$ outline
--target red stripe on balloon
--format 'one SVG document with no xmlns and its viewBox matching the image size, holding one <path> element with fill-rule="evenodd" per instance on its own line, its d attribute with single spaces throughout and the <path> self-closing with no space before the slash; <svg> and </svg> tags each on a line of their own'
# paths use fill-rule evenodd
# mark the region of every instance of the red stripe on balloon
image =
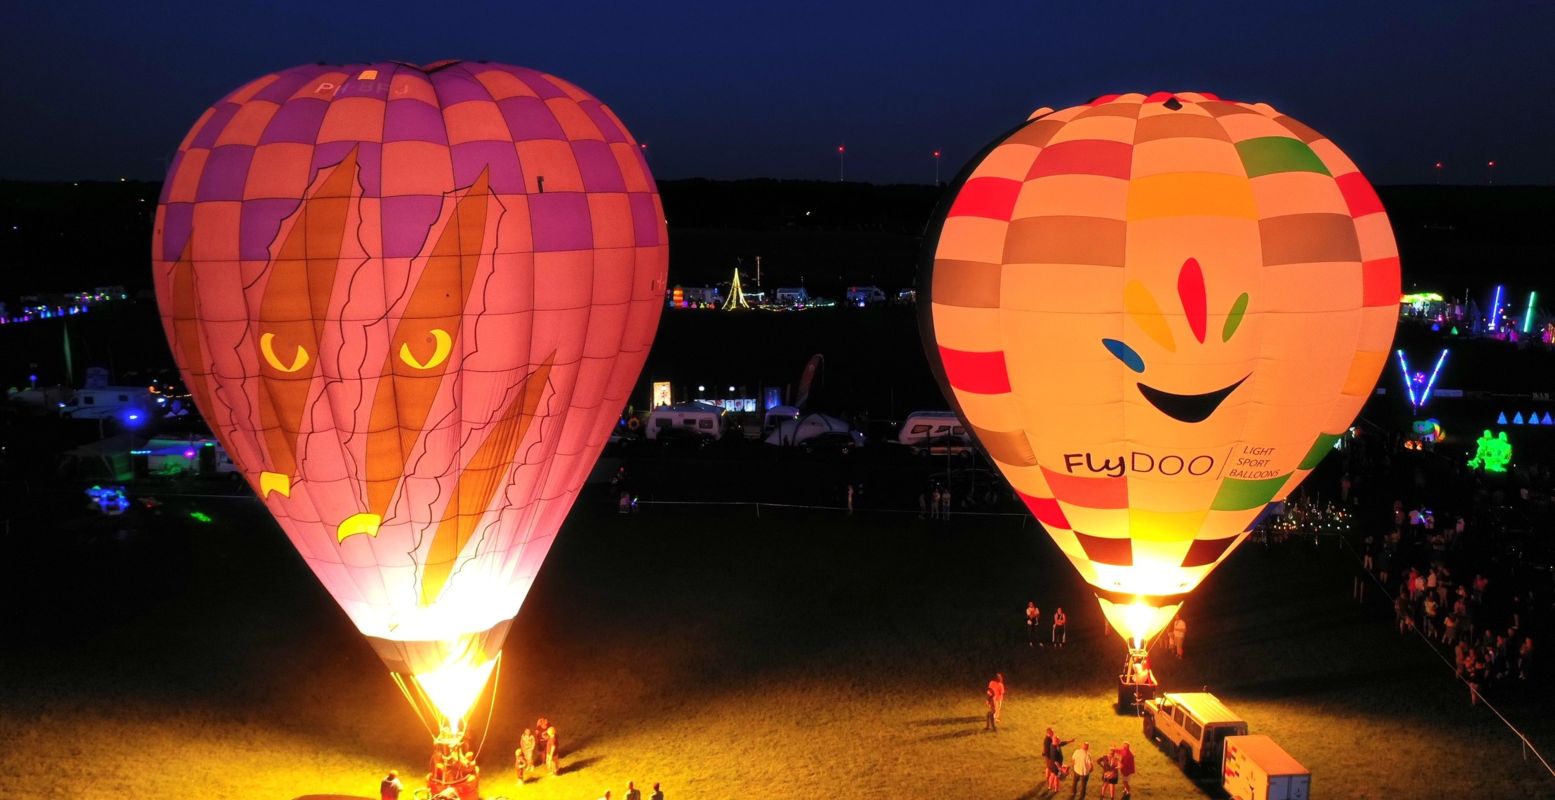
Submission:
<svg viewBox="0 0 1555 800">
<path fill-rule="evenodd" d="M 1025 503 L 1032 514 L 1040 523 L 1067 530 L 1072 528 L 1056 499 L 1035 497 L 1021 493 L 1017 490 L 1019 497 Z"/>
<path fill-rule="evenodd" d="M 960 191 L 947 214 L 948 217 L 963 216 L 980 217 L 1008 221 L 1011 217 L 1016 200 L 1023 182 L 1004 178 L 983 177 L 968 180 Z"/>
<path fill-rule="evenodd" d="M 1193 258 L 1189 258 L 1183 264 L 1180 270 L 1178 280 L 1178 294 L 1190 328 L 1198 342 L 1204 343 L 1206 334 L 1207 318 L 1207 301 L 1203 274 L 1199 263 Z"/>
<path fill-rule="evenodd" d="M 941 346 L 939 352 L 948 382 L 955 388 L 979 394 L 997 394 L 1011 391 L 1005 358 L 1002 351 L 983 352 L 955 350 Z"/>
</svg>

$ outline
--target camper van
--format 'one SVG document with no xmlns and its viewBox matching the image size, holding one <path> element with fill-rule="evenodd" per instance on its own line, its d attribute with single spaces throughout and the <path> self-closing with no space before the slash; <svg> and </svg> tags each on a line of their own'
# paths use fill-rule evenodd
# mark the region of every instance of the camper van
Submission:
<svg viewBox="0 0 1555 800">
<path fill-rule="evenodd" d="M 1248 732 L 1248 724 L 1231 711 L 1212 694 L 1201 693 L 1167 693 L 1145 701 L 1142 716 L 1143 733 L 1148 741 L 1162 740 L 1165 750 L 1185 772 L 1191 772 L 1203 765 L 1219 765 L 1222 760 L 1223 743 L 1227 736 L 1245 736 Z"/>
<path fill-rule="evenodd" d="M 122 413 L 133 415 L 147 415 L 153 406 L 151 394 L 145 385 L 130 386 L 102 386 L 77 390 L 72 398 L 60 411 L 61 415 L 79 419 L 96 419 L 113 417 Z"/>
<path fill-rule="evenodd" d="M 810 298 L 807 291 L 804 287 L 789 287 L 776 289 L 776 301 L 779 306 L 801 306 L 806 304 Z"/>
<path fill-rule="evenodd" d="M 1309 800 L 1311 773 L 1268 736 L 1261 735 L 1227 736 L 1224 743 L 1223 786 L 1230 800 Z"/>
<path fill-rule="evenodd" d="M 887 298 L 883 290 L 876 286 L 854 286 L 847 289 L 846 299 L 850 306 L 862 307 L 876 303 L 885 302 Z"/>
<path fill-rule="evenodd" d="M 711 440 L 720 439 L 723 433 L 725 409 L 720 406 L 697 401 L 672 405 L 659 406 L 650 412 L 645 431 L 646 439 L 658 441 L 660 432 L 671 428 L 693 431 L 698 435 Z"/>
<path fill-rule="evenodd" d="M 964 425 L 956 414 L 950 411 L 918 411 L 909 415 L 897 433 L 897 443 L 910 447 L 914 453 L 940 455 L 969 453 L 972 442 Z"/>
</svg>

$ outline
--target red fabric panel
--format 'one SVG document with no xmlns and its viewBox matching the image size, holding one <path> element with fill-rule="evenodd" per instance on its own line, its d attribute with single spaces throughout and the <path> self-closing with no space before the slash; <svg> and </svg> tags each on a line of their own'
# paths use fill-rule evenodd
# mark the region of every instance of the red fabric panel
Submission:
<svg viewBox="0 0 1555 800">
<path fill-rule="evenodd" d="M 946 377 L 951 385 L 961 390 L 983 394 L 1007 393 L 1011 390 L 1003 351 L 980 352 L 955 350 L 941 346 L 939 350 Z"/>
</svg>

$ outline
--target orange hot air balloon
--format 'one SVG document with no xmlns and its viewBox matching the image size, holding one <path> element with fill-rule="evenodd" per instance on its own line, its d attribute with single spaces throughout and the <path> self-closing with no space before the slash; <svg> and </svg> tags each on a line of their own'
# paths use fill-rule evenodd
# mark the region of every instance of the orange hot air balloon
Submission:
<svg viewBox="0 0 1555 800">
<path fill-rule="evenodd" d="M 639 374 L 660 315 L 667 264 L 666 234 L 659 197 L 640 148 L 615 115 L 591 95 L 560 78 L 515 66 L 451 61 L 423 67 L 396 62 L 298 67 L 254 80 L 211 107 L 192 128 L 173 160 L 156 217 L 153 248 L 156 294 L 171 348 L 202 415 L 307 563 L 386 662 L 454 731 L 485 684 L 509 626 Z"/>
<path fill-rule="evenodd" d="M 1096 593 L 1108 619 L 1125 638 L 1138 642 L 1158 632 L 1202 579 L 1234 549 L 1269 504 L 1284 499 L 1344 434 L 1382 372 L 1396 323 L 1401 270 L 1390 226 L 1375 191 L 1341 150 L 1321 134 L 1266 105 L 1231 102 L 1203 93 L 1116 94 L 1058 112 L 1044 109 L 988 147 L 962 174 L 933 226 L 920 284 L 931 292 L 920 313 L 925 346 L 942 387 L 987 453 Z"/>
</svg>

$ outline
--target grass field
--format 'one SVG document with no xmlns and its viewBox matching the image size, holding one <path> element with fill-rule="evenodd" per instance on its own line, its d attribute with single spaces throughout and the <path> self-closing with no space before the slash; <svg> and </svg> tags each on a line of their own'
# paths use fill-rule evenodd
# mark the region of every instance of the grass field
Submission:
<svg viewBox="0 0 1555 800">
<path fill-rule="evenodd" d="M 1048 725 L 1100 748 L 1127 739 L 1140 757 L 1135 797 L 1188 798 L 1207 795 L 1141 739 L 1137 718 L 1117 715 L 1110 703 L 1123 644 L 1105 633 L 1093 600 L 1043 532 L 1016 517 L 965 517 L 941 524 L 895 514 L 666 510 L 619 518 L 593 498 L 576 507 L 509 637 L 492 726 L 483 754 L 486 796 L 586 799 L 661 780 L 669 798 L 810 797 L 1039 798 L 1041 734 Z M 307 794 L 371 795 L 386 768 L 423 773 L 430 743 L 379 663 L 254 500 L 194 499 L 216 524 L 189 523 L 175 500 L 160 524 L 126 543 L 86 530 L 10 533 L 15 556 L 0 669 L 0 724 L 8 734 L 0 759 L 4 796 L 78 798 L 291 798 Z M 1466 697 L 1422 643 L 1397 636 L 1379 613 L 1351 602 L 1346 557 L 1331 543 L 1241 550 L 1200 589 L 1185 613 L 1191 625 L 1187 660 L 1156 659 L 1168 689 L 1209 688 L 1313 770 L 1316 797 L 1555 797 L 1555 778 L 1521 758 L 1515 737 Z M 562 774 L 516 787 L 509 765 L 519 729 L 543 713 L 556 721 L 562 737 Z M 1071 614 L 1071 645 L 1060 652 L 1027 648 L 1020 620 L 1027 599 Z M 1555 742 L 1547 692 L 1502 701 L 1537 742 Z M 1006 672 L 1010 689 L 1000 734 L 981 734 L 981 689 L 995 669 Z"/>
</svg>

